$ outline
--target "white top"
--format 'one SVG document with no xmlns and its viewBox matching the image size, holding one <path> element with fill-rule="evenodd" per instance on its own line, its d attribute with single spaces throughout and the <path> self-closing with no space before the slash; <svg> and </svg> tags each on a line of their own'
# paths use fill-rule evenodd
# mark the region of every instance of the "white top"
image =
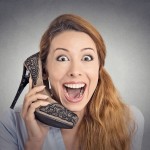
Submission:
<svg viewBox="0 0 150 150">
<path fill-rule="evenodd" d="M 21 108 L 22 107 L 17 107 L 19 108 L 15 108 L 15 110 L 10 109 L 4 113 L 0 120 L 0 150 L 23 150 L 24 148 L 25 143 L 27 139 L 27 133 L 26 129 L 25 124 L 20 114 Z M 43 150 L 65 150 L 65 146 L 63 140 L 62 133 L 61 135 L 61 130 L 58 128 L 50 127 L 50 129 L 48 133 L 43 146 Z M 132 150 L 141 150 L 143 134 L 144 130 L 144 118 L 141 112 L 134 106 L 130 106 L 131 112 L 132 110 L 138 129 L 137 127 L 136 133 L 133 138 L 132 143 Z"/>
</svg>

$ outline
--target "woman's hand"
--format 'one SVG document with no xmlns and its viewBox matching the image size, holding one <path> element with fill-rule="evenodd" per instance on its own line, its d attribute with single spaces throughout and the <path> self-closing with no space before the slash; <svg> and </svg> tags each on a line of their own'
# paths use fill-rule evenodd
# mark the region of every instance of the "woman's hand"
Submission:
<svg viewBox="0 0 150 150">
<path fill-rule="evenodd" d="M 23 119 L 24 119 L 28 134 L 28 141 L 26 142 L 25 149 L 27 150 L 34 149 L 38 150 L 42 149 L 42 146 L 44 142 L 44 140 L 48 132 L 49 128 L 50 127 L 36 120 L 35 117 L 34 113 L 36 108 L 40 106 L 45 106 L 49 104 L 49 102 L 45 100 L 49 97 L 45 95 L 38 93 L 41 92 L 43 89 L 44 91 L 45 86 L 42 86 L 36 87 L 32 89 L 31 88 L 32 83 L 30 78 L 29 85 L 29 91 L 25 96 L 22 111 L 22 115 Z"/>
</svg>

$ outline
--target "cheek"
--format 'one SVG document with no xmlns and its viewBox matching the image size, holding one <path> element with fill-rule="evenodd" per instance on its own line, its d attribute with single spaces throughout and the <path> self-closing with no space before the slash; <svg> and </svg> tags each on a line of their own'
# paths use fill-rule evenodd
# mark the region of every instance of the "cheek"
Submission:
<svg viewBox="0 0 150 150">
<path fill-rule="evenodd" d="M 89 88 L 89 93 L 91 93 L 91 96 L 95 90 L 96 87 L 98 82 L 99 76 L 99 68 L 96 69 L 92 70 L 87 73 L 88 75 L 90 87 Z"/>
<path fill-rule="evenodd" d="M 85 71 L 88 76 L 89 76 L 90 80 L 94 80 L 93 81 L 97 80 L 97 79 L 99 76 L 99 65 L 95 64 L 92 65 L 88 67 L 85 67 Z"/>
<path fill-rule="evenodd" d="M 50 80 L 52 85 L 55 86 L 56 86 L 56 84 L 60 83 L 66 75 L 67 73 L 67 69 L 68 67 L 67 66 L 63 66 L 57 63 L 58 64 L 54 63 L 51 63 L 53 64 L 49 65 L 48 72 L 49 80 Z"/>
<path fill-rule="evenodd" d="M 51 85 L 53 90 L 53 94 L 55 95 L 56 100 L 59 99 L 60 92 L 60 88 L 61 82 L 64 77 L 66 74 L 66 73 L 65 69 L 61 69 L 63 68 L 53 66 L 52 69 L 49 69 L 48 74 Z"/>
<path fill-rule="evenodd" d="M 96 87 L 98 82 L 98 77 L 99 79 L 98 74 L 99 73 L 91 75 L 91 81 L 92 91 L 94 91 Z"/>
</svg>

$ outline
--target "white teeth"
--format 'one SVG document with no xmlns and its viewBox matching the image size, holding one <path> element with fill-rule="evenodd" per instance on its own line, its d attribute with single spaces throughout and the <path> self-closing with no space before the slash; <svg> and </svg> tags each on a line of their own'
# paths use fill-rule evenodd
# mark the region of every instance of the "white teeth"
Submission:
<svg viewBox="0 0 150 150">
<path fill-rule="evenodd" d="M 72 88 L 81 88 L 85 86 L 85 84 L 65 84 L 64 83 L 65 87 Z"/>
</svg>

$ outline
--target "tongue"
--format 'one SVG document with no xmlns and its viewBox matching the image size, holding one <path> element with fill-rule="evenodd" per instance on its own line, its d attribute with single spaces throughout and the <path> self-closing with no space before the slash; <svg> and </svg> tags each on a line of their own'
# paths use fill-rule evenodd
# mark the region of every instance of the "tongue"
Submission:
<svg viewBox="0 0 150 150">
<path fill-rule="evenodd" d="M 79 98 L 80 96 L 80 88 L 75 89 L 69 88 L 67 88 L 67 90 L 69 97 L 75 99 L 75 98 Z"/>
</svg>

